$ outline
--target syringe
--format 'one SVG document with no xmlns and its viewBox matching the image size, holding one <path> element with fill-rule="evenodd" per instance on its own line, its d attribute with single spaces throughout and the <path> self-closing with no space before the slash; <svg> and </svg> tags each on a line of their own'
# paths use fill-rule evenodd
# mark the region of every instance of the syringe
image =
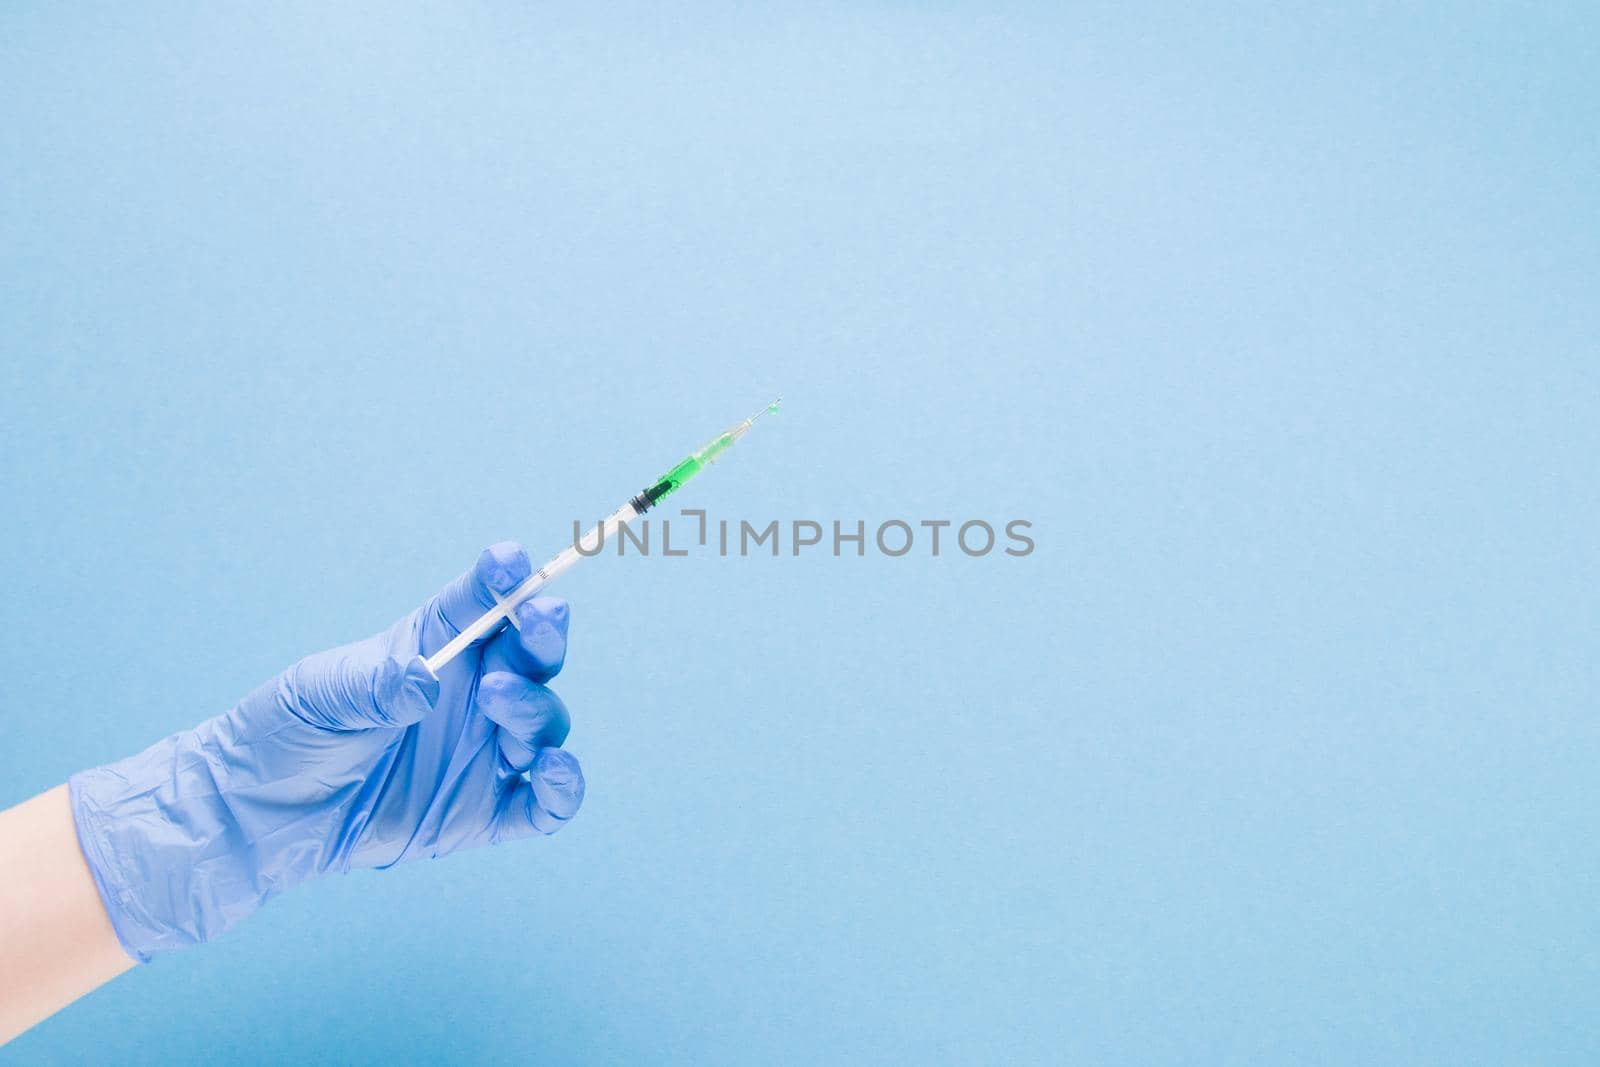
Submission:
<svg viewBox="0 0 1600 1067">
<path fill-rule="evenodd" d="M 474 643 L 494 631 L 506 620 L 515 624 L 514 608 L 533 596 L 586 555 L 595 555 L 603 544 L 606 529 L 617 530 L 675 491 L 740 439 L 761 415 L 779 410 L 780 398 L 750 417 L 736 424 L 672 467 L 651 485 L 586 532 L 575 545 L 568 546 L 507 594 L 494 594 L 497 603 L 426 660 L 426 665 L 437 676 L 441 668 Z"/>
</svg>

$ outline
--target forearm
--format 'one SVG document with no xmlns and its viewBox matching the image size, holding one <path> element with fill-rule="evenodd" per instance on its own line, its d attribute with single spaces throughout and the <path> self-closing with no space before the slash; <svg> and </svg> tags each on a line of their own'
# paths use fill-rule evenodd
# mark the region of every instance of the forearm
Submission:
<svg viewBox="0 0 1600 1067">
<path fill-rule="evenodd" d="M 0 1044 L 133 966 L 116 937 L 77 839 L 65 784 L 0 813 Z"/>
</svg>

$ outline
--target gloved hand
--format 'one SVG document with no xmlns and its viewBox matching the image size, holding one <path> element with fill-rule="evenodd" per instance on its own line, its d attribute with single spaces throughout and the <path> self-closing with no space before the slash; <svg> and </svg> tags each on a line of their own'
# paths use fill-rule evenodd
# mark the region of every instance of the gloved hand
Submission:
<svg viewBox="0 0 1600 1067">
<path fill-rule="evenodd" d="M 328 872 L 377 867 L 556 830 L 577 812 L 585 786 L 577 760 L 561 749 L 571 722 L 561 700 L 545 685 L 561 668 L 565 654 L 569 607 L 560 599 L 536 598 L 518 608 L 518 628 L 508 627 L 450 662 L 436 680 L 422 661 L 495 602 L 490 592 L 507 593 L 531 573 L 528 557 L 517 544 L 502 543 L 485 550 L 473 569 L 382 634 L 301 660 L 225 713 L 121 761 L 79 773 L 68 782 L 79 839 L 115 930 L 129 954 L 143 962 L 155 951 L 208 941 L 284 890 Z"/>
</svg>

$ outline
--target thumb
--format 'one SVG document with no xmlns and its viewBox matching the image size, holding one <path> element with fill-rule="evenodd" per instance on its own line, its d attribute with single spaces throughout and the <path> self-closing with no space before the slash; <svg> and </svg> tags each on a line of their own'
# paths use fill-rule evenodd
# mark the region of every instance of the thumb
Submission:
<svg viewBox="0 0 1600 1067">
<path fill-rule="evenodd" d="M 425 717 L 438 699 L 439 682 L 419 656 L 405 663 L 391 656 L 373 661 L 359 654 L 359 646 L 349 646 L 305 658 L 280 677 L 279 700 L 295 716 L 313 726 L 338 731 L 409 726 Z"/>
<path fill-rule="evenodd" d="M 373 716 L 375 726 L 407 726 L 422 720 L 436 705 L 440 690 L 440 681 L 428 667 L 421 656 L 416 656 L 404 664 L 394 657 L 387 658 L 380 667 L 373 686 L 375 710 L 379 713 Z"/>
</svg>

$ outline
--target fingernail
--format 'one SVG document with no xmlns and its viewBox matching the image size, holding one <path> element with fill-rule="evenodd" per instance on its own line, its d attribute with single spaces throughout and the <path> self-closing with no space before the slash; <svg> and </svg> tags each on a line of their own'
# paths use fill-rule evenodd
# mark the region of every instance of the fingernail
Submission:
<svg viewBox="0 0 1600 1067">
<path fill-rule="evenodd" d="M 586 787 L 577 759 L 561 748 L 545 748 L 537 754 L 533 768 L 532 783 L 540 806 L 558 819 L 570 819 L 581 806 Z"/>
<path fill-rule="evenodd" d="M 520 626 L 525 636 L 538 632 L 542 628 L 554 634 L 564 637 L 566 632 L 568 615 L 565 601 L 554 598 L 535 598 L 518 607 L 518 615 Z"/>
<path fill-rule="evenodd" d="M 421 656 L 416 656 L 405 666 L 404 679 L 407 686 L 412 690 L 431 708 L 436 704 L 440 689 L 440 681 Z"/>
<path fill-rule="evenodd" d="M 553 597 L 536 597 L 529 603 L 540 615 L 559 626 L 567 621 L 569 614 L 568 602 L 561 598 Z"/>
<path fill-rule="evenodd" d="M 483 551 L 482 574 L 484 582 L 497 593 L 508 593 L 525 578 L 529 570 L 525 555 L 514 542 L 502 542 L 491 546 Z"/>
</svg>

